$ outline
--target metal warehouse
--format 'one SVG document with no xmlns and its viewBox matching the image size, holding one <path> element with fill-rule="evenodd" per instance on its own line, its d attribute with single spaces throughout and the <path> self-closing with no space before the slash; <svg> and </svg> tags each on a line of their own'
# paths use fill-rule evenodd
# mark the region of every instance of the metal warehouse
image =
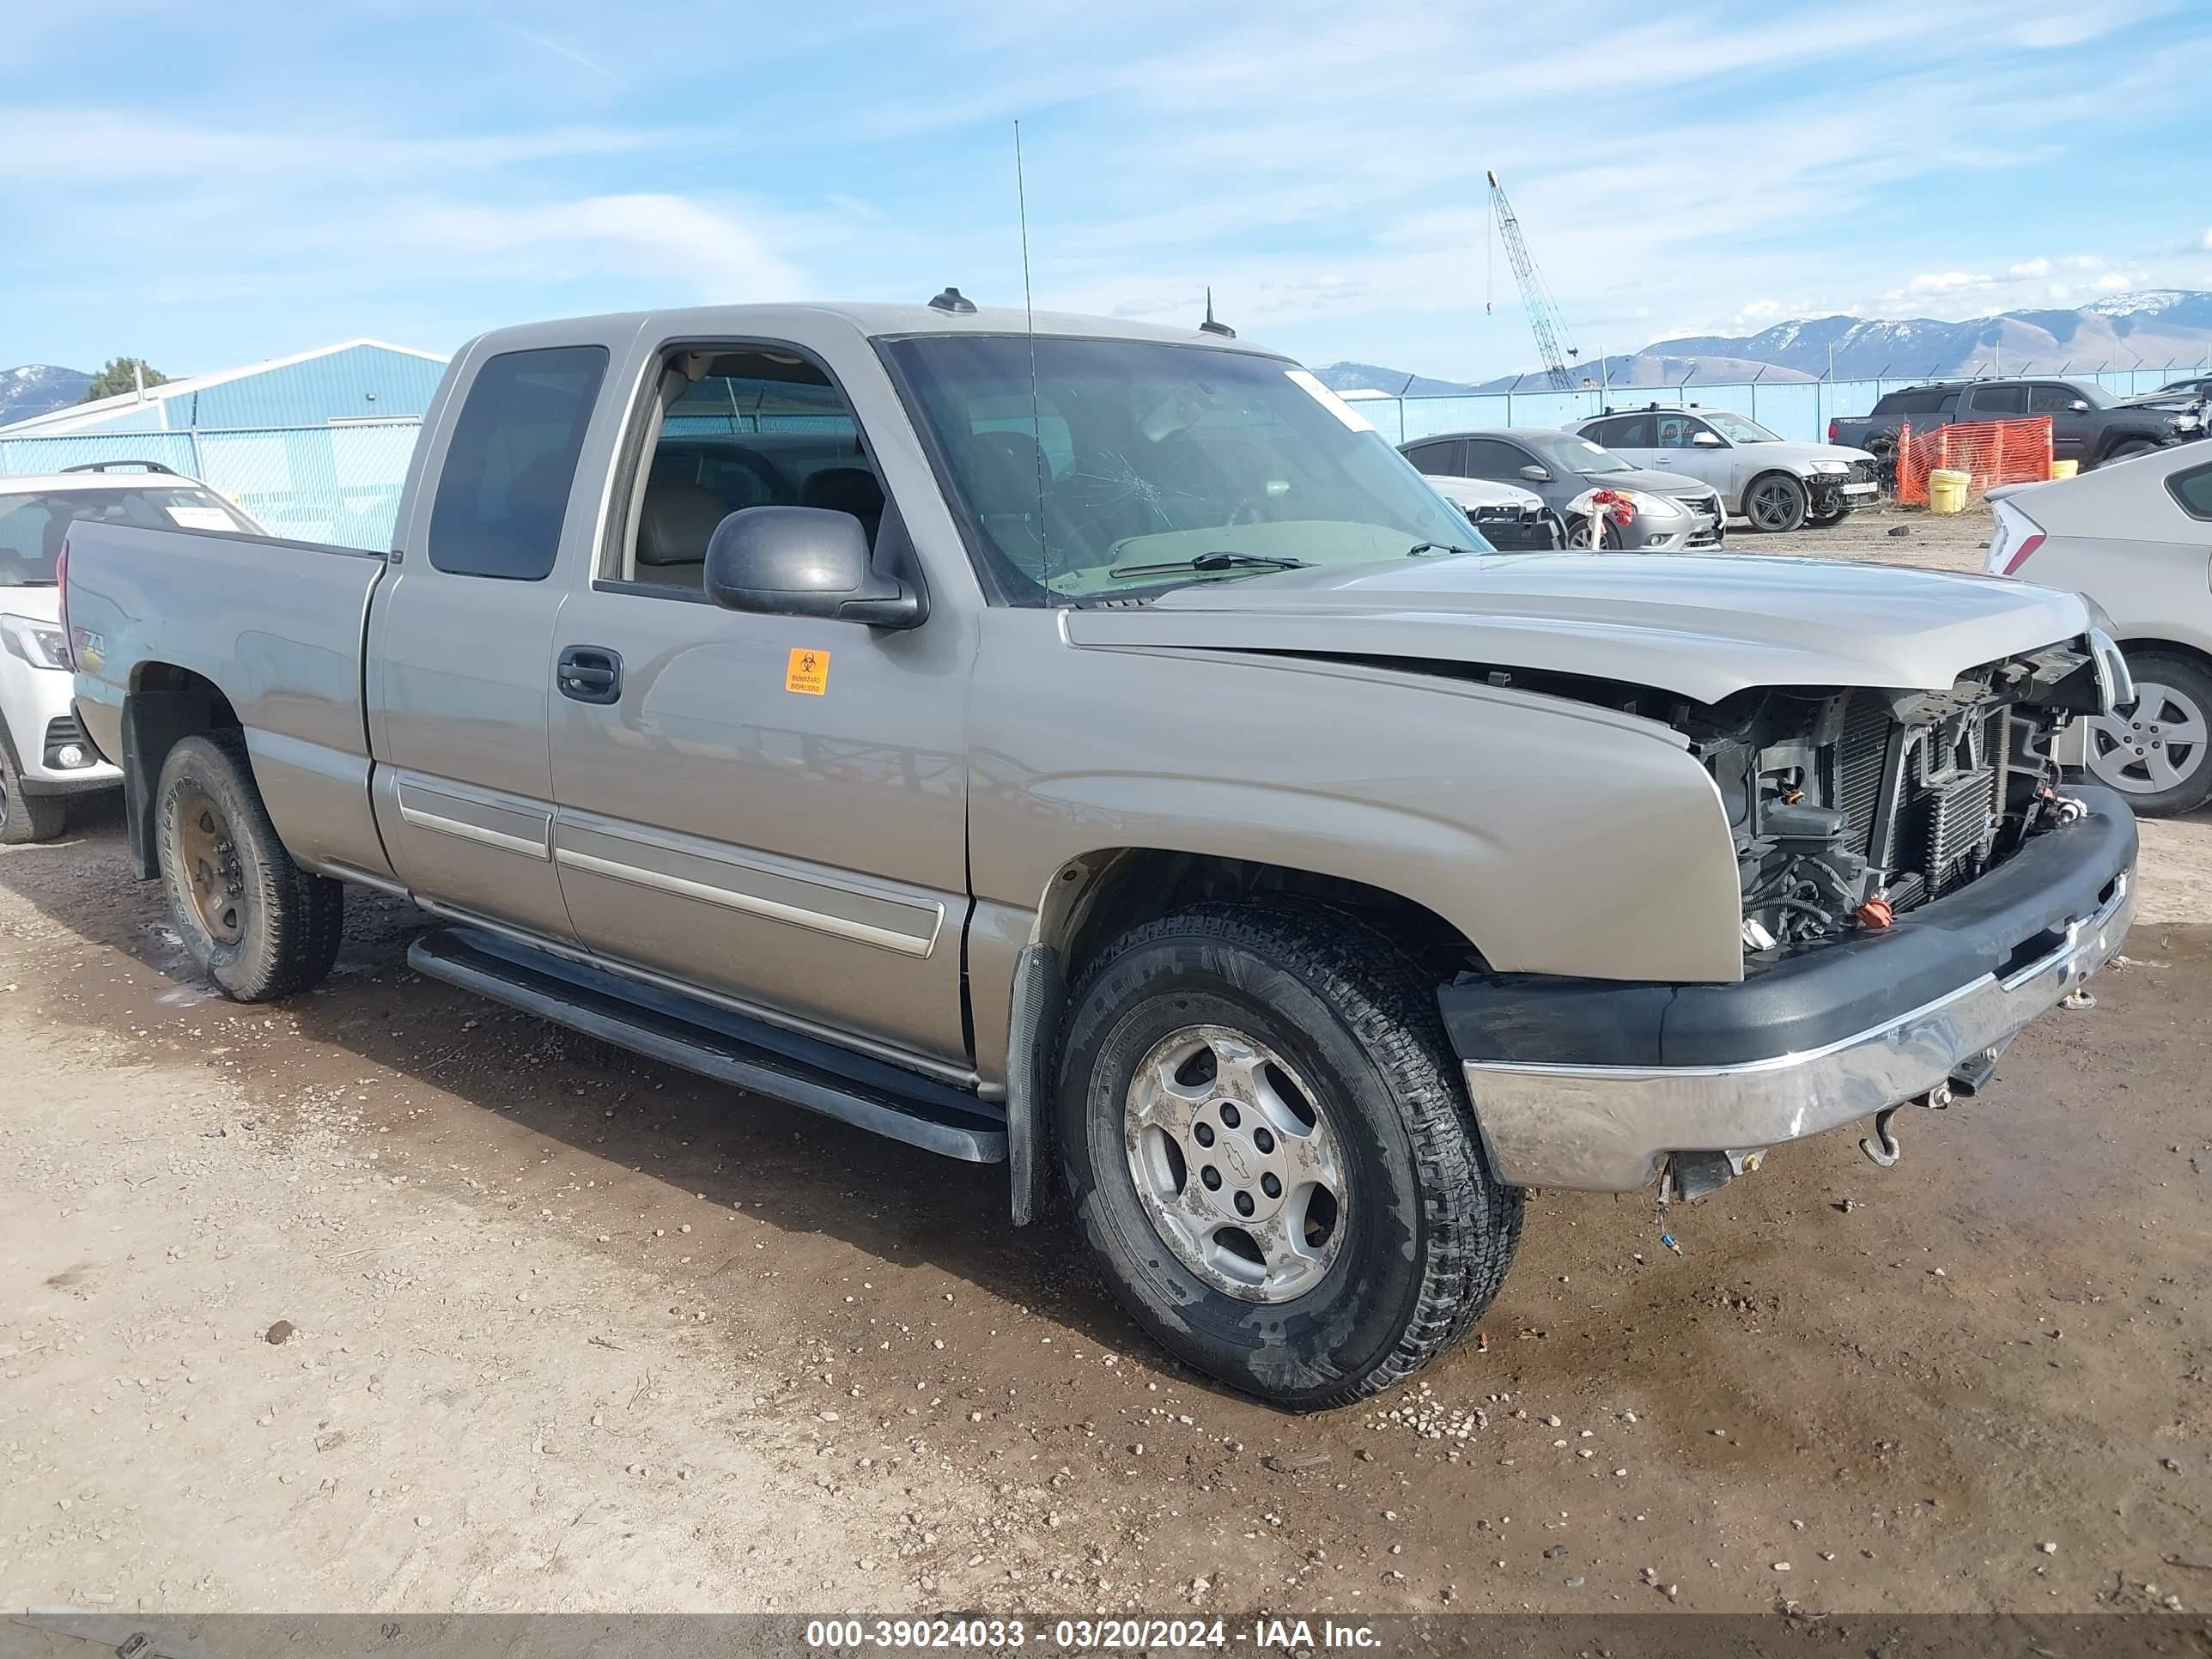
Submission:
<svg viewBox="0 0 2212 1659">
<path fill-rule="evenodd" d="M 357 339 L 244 367 L 174 380 L 153 387 L 62 409 L 0 428 L 0 437 L 12 439 L 93 433 L 104 434 L 314 426 L 344 421 L 418 418 L 425 412 L 447 361 L 437 354 L 368 339 Z"/>
</svg>

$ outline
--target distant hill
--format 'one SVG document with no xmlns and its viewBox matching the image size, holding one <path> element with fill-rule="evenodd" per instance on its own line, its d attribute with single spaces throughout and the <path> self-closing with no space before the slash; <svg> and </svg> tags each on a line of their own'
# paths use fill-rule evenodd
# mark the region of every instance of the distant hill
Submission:
<svg viewBox="0 0 2212 1659">
<path fill-rule="evenodd" d="M 1886 322 L 1842 315 L 1778 324 L 1753 335 L 1690 337 L 1659 341 L 1631 356 L 1607 357 L 1603 367 L 1603 385 L 1622 386 L 1811 381 L 1830 374 L 1839 379 L 1948 378 L 1971 374 L 2089 373 L 2103 368 L 2202 364 L 2212 345 L 2212 293 L 2179 289 L 2118 295 L 2075 309 L 2017 311 L 1958 323 L 1924 319 Z M 1542 390 L 1547 382 L 1540 368 L 1474 385 L 1356 362 L 1340 362 L 1317 372 L 1336 391 L 1364 389 L 1416 397 Z M 1572 366 L 1576 381 L 1600 380 L 1595 361 Z"/>
<path fill-rule="evenodd" d="M 52 365 L 33 363 L 0 373 L 0 426 L 31 418 L 82 401 L 93 377 L 88 373 Z"/>
</svg>

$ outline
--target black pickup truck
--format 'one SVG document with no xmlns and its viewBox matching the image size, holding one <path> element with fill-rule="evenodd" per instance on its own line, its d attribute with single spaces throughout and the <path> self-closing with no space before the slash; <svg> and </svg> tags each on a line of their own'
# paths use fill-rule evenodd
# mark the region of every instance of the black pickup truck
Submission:
<svg viewBox="0 0 2212 1659">
<path fill-rule="evenodd" d="M 2200 416 L 2166 400 L 2161 404 L 2145 400 L 2124 402 L 2095 383 L 2077 380 L 2011 379 L 1911 386 L 1884 394 L 1867 416 L 1832 418 L 1827 428 L 1828 442 L 1864 449 L 1885 459 L 1894 450 L 1902 424 L 1921 432 L 1949 424 L 2048 416 L 2052 419 L 2052 458 L 2076 460 L 2081 470 L 2204 435 Z"/>
</svg>

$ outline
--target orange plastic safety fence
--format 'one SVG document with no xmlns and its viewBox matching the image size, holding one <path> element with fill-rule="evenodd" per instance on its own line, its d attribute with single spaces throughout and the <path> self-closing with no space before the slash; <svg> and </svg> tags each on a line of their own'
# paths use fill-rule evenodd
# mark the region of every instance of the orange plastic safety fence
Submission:
<svg viewBox="0 0 2212 1659">
<path fill-rule="evenodd" d="M 1900 430 L 1897 451 L 1896 491 L 1899 502 L 1925 504 L 1929 500 L 1929 474 L 1936 468 L 1968 473 L 1970 495 L 1979 495 L 1995 485 L 2048 479 L 2052 459 L 2051 420 L 2048 416 L 2014 420 L 1947 425 L 1917 434 L 1907 424 Z"/>
</svg>

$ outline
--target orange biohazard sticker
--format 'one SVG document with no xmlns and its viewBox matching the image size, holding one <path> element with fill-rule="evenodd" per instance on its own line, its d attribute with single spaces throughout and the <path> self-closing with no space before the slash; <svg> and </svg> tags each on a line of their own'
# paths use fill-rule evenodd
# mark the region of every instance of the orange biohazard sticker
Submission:
<svg viewBox="0 0 2212 1659">
<path fill-rule="evenodd" d="M 786 689 L 788 693 L 818 696 L 826 695 L 830 654 L 827 651 L 801 647 L 790 651 L 787 669 Z"/>
</svg>

